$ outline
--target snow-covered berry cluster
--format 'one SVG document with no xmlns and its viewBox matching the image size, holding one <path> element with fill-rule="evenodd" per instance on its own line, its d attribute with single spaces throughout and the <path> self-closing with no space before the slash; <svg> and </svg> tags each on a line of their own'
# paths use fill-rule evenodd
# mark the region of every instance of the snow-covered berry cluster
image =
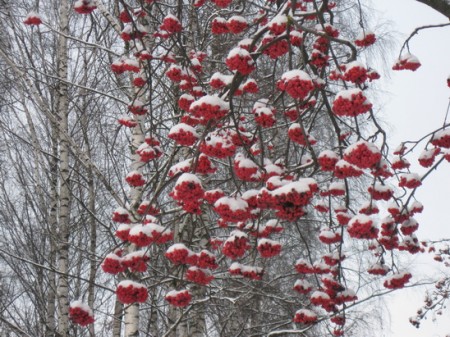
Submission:
<svg viewBox="0 0 450 337">
<path fill-rule="evenodd" d="M 360 89 L 350 89 L 341 91 L 337 94 L 335 99 L 333 103 L 333 111 L 337 116 L 341 116 L 354 117 L 367 112 L 372 108 L 372 105 Z"/>
<path fill-rule="evenodd" d="M 70 303 L 69 308 L 69 317 L 72 322 L 81 326 L 86 326 L 95 322 L 93 311 L 87 304 L 80 302 L 82 301 L 74 301 Z"/>
<path fill-rule="evenodd" d="M 117 299 L 122 303 L 125 304 L 139 303 L 143 303 L 147 300 L 148 296 L 148 292 L 146 286 L 137 282 L 129 280 L 124 280 L 119 283 L 116 290 Z"/>
<path fill-rule="evenodd" d="M 189 305 L 192 299 L 191 293 L 187 290 L 186 289 L 182 290 L 178 290 L 180 291 L 173 290 L 167 293 L 165 297 L 165 300 L 171 305 L 177 307 L 185 307 Z"/>
</svg>

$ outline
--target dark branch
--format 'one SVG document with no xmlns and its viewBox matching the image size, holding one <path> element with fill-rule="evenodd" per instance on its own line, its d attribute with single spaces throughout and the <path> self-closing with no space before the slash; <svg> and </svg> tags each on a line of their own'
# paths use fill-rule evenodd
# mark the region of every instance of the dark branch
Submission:
<svg viewBox="0 0 450 337">
<path fill-rule="evenodd" d="M 450 19 L 450 0 L 416 0 L 432 8 L 445 16 L 449 19 Z"/>
</svg>

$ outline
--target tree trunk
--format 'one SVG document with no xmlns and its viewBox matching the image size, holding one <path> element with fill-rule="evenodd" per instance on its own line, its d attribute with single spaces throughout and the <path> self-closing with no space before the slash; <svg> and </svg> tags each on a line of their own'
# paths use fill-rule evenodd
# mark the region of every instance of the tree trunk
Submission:
<svg viewBox="0 0 450 337">
<path fill-rule="evenodd" d="M 60 137 L 60 132 L 58 132 L 59 148 L 60 195 L 59 220 L 59 237 L 60 241 L 58 249 L 59 256 L 58 263 L 58 271 L 59 275 L 57 292 L 59 307 L 59 318 L 58 331 L 60 335 L 64 337 L 68 336 L 69 323 L 68 314 L 69 305 L 68 290 L 68 278 L 67 274 L 68 270 L 69 244 L 69 206 L 70 198 L 69 175 L 69 144 L 65 137 Z M 61 0 L 59 13 L 60 21 L 60 34 L 58 39 L 57 62 L 57 73 L 60 80 L 57 89 L 57 118 L 59 123 L 58 127 L 63 132 L 68 133 L 68 90 L 66 82 L 68 78 L 68 62 L 67 39 L 66 37 L 69 33 L 69 5 L 67 0 Z"/>
</svg>

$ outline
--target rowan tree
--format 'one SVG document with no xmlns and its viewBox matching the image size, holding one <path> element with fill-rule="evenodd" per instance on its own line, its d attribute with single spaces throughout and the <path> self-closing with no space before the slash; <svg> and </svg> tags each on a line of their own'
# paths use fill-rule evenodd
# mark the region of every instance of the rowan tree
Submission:
<svg viewBox="0 0 450 337">
<path fill-rule="evenodd" d="M 415 144 L 426 149 L 417 161 L 427 170 L 423 176 L 409 170 L 410 149 L 404 144 L 391 152 L 387 144 L 387 134 L 378 119 L 372 86 L 380 76 L 365 56 L 376 48 L 379 37 L 364 21 L 359 1 L 239 1 L 235 0 L 187 1 L 117 1 L 107 6 L 98 1 L 77 0 L 70 9 L 67 1 L 61 0 L 57 11 L 45 6 L 35 8 L 24 0 L 23 7 L 35 11 L 24 15 L 21 28 L 8 11 L 8 28 L 21 32 L 0 55 L 11 76 L 19 77 L 19 100 L 8 103 L 9 111 L 26 111 L 28 133 L 37 140 L 25 148 L 34 149 L 34 173 L 18 165 L 14 172 L 22 187 L 39 178 L 39 172 L 47 172 L 50 195 L 43 197 L 45 189 L 25 192 L 43 198 L 29 218 L 11 217 L 21 224 L 47 221 L 52 236 L 40 249 L 32 248 L 30 252 L 50 250 L 28 265 L 49 279 L 42 296 L 32 296 L 44 301 L 39 309 L 47 336 L 56 331 L 64 337 L 72 329 L 77 335 L 150 336 L 243 336 L 353 335 L 362 329 L 359 321 L 371 312 L 359 305 L 411 283 L 412 273 L 402 267 L 400 255 L 422 253 L 426 248 L 414 234 L 419 225 L 413 217 L 424 208 L 413 196 L 430 172 L 449 159 L 450 132 L 446 123 Z M 392 70 L 417 71 L 421 62 L 403 47 Z M 422 1 L 449 17 L 446 1 Z M 44 119 L 38 125 L 46 127 L 48 144 L 42 142 L 32 118 Z M 8 197 L 11 186 L 4 186 L 3 195 L 9 214 L 18 214 Z M 2 255 L 12 271 L 18 256 L 2 249 Z M 18 115 L 7 129 L 16 140 L 13 125 L 22 121 Z M 54 58 L 45 51 L 47 45 L 54 44 Z M 9 161 L 18 158 L 15 150 L 9 152 Z M 89 238 L 87 253 L 80 247 Z M 69 223 L 78 225 L 73 233 Z"/>
</svg>

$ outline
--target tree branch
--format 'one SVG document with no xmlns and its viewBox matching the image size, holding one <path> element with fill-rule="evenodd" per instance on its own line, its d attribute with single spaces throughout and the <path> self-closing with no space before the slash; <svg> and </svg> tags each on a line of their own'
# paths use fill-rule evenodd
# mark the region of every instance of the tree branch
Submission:
<svg viewBox="0 0 450 337">
<path fill-rule="evenodd" d="M 432 8 L 445 16 L 450 19 L 450 0 L 416 0 Z"/>
</svg>

